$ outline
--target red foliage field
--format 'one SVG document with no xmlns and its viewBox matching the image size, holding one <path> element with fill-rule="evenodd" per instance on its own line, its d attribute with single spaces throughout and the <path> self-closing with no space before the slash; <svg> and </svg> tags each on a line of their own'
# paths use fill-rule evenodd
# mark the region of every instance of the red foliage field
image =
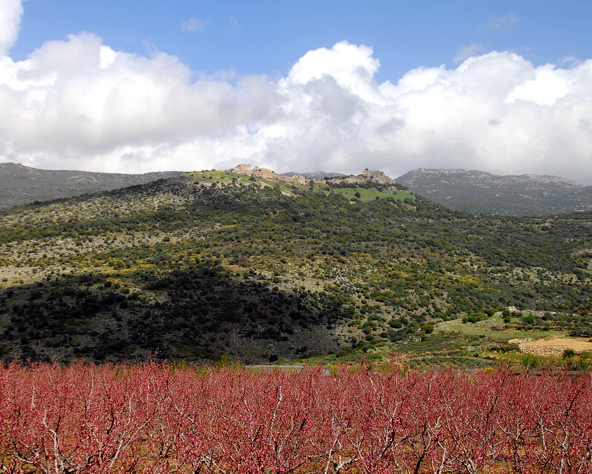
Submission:
<svg viewBox="0 0 592 474">
<path fill-rule="evenodd" d="M 105 366 L 79 365 L 63 368 L 53 365 L 36 365 L 26 368 L 16 364 L 0 369 L 0 472 L 89 473 L 318 473 L 529 472 L 592 473 L 592 389 L 590 375 L 577 378 L 560 375 L 517 375 L 502 370 L 470 373 L 450 370 L 370 372 L 367 367 L 344 368 L 336 375 L 327 376 L 318 368 L 295 373 L 277 372 L 255 373 L 241 369 L 173 367 L 165 364 L 150 363 L 134 366 Z"/>
</svg>

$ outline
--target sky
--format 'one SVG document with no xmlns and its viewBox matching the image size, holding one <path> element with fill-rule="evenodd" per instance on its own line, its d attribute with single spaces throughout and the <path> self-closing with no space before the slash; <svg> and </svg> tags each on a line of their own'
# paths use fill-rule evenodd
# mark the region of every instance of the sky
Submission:
<svg viewBox="0 0 592 474">
<path fill-rule="evenodd" d="M 480 170 L 496 174 L 549 174 L 592 185 L 592 1 L 588 0 L 227 0 L 94 0 L 0 0 L 0 162 L 16 162 L 37 168 L 139 173 L 148 171 L 226 169 L 245 162 L 281 172 L 325 171 L 357 174 L 366 168 L 382 170 L 394 178 L 416 168 L 456 168 Z"/>
</svg>

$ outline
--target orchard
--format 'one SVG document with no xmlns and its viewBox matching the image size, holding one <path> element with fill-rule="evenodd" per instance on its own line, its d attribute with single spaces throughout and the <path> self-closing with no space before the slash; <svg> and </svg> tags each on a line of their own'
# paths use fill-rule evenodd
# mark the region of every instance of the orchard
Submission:
<svg viewBox="0 0 592 474">
<path fill-rule="evenodd" d="M 366 365 L 340 367 L 333 375 L 326 375 L 322 368 L 304 368 L 299 371 L 254 371 L 238 368 L 203 368 L 151 362 L 139 365 L 76 365 L 65 367 L 48 364 L 25 366 L 15 363 L 0 368 L 0 473 L 324 473 L 592 473 L 592 389 L 590 375 L 520 374 L 503 370 L 468 372 L 453 370 L 412 371 L 399 368 L 375 373 Z"/>
</svg>

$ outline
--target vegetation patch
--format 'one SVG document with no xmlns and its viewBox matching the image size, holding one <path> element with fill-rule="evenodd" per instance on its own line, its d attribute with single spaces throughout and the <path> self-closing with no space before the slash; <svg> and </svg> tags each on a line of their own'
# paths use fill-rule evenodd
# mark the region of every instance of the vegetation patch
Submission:
<svg viewBox="0 0 592 474">
<path fill-rule="evenodd" d="M 592 337 L 591 296 L 590 213 L 585 212 L 548 218 L 471 215 L 448 209 L 409 192 L 396 183 L 274 180 L 225 172 L 201 171 L 124 189 L 0 211 L 0 357 L 4 360 L 56 360 L 138 361 L 153 353 L 171 360 L 217 360 L 226 354 L 249 363 L 298 360 L 314 356 L 334 360 L 380 359 L 395 351 L 411 358 L 431 358 L 484 359 L 508 352 L 508 339 L 558 334 L 582 337 Z"/>
<path fill-rule="evenodd" d="M 333 192 L 347 197 L 350 199 L 357 199 L 361 201 L 369 201 L 379 199 L 384 199 L 388 200 L 401 201 L 406 199 L 412 202 L 414 201 L 414 196 L 409 191 L 393 189 L 380 190 L 373 188 L 367 189 L 369 188 L 356 187 L 348 188 L 342 187 L 344 188 L 333 188 Z"/>
</svg>

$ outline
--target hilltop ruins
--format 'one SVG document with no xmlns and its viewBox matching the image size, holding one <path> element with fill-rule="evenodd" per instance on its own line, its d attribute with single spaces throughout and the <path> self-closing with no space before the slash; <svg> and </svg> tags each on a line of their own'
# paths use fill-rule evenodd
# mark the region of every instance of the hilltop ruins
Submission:
<svg viewBox="0 0 592 474">
<path fill-rule="evenodd" d="M 268 169 L 248 164 L 239 164 L 233 168 L 226 170 L 227 172 L 268 179 L 275 179 L 290 182 L 295 182 L 301 184 L 306 184 L 306 182 L 311 180 L 302 175 L 286 176 L 275 172 Z M 361 183 L 371 181 L 383 184 L 394 184 L 396 181 L 381 171 L 365 169 L 361 174 L 356 176 L 352 175 L 348 176 L 318 179 L 311 181 L 320 182 L 324 182 L 329 180 L 333 182 L 356 183 Z"/>
</svg>

